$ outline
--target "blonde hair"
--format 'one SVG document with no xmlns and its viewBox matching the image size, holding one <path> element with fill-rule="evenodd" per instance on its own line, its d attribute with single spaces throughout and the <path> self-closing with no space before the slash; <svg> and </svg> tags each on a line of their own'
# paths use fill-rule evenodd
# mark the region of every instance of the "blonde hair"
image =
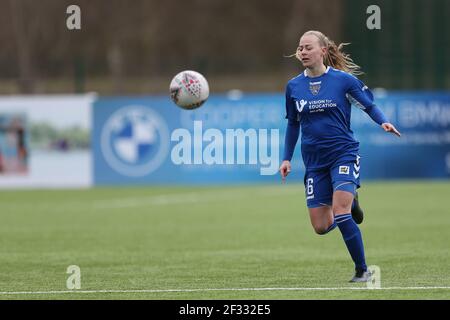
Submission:
<svg viewBox="0 0 450 320">
<path fill-rule="evenodd" d="M 342 43 L 338 46 L 321 32 L 319 31 L 312 30 L 304 33 L 303 35 L 312 35 L 316 36 L 319 40 L 319 44 L 327 49 L 326 54 L 324 58 L 324 64 L 343 71 L 347 72 L 354 75 L 360 75 L 364 73 L 361 70 L 360 66 L 354 63 L 350 55 L 343 52 L 343 47 L 350 43 Z M 296 53 L 289 57 L 295 56 L 298 60 L 302 60 L 298 48 Z"/>
</svg>

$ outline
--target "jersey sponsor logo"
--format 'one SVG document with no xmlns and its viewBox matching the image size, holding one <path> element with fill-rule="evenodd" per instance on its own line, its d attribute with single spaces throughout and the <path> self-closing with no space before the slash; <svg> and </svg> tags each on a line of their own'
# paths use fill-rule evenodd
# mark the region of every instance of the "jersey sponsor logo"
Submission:
<svg viewBox="0 0 450 320">
<path fill-rule="evenodd" d="M 299 113 L 301 113 L 303 111 L 304 107 L 308 102 L 308 101 L 301 99 L 303 100 L 297 101 L 296 102 L 296 107 Z"/>
<path fill-rule="evenodd" d="M 169 139 L 169 131 L 167 125 L 161 116 L 151 109 L 144 106 L 133 105 L 121 108 L 111 115 L 103 127 L 101 135 L 101 149 L 105 160 L 112 169 L 123 175 L 133 177 L 139 177 L 147 175 L 157 169 L 165 160 L 169 150 L 167 142 Z"/>
<path fill-rule="evenodd" d="M 317 81 L 319 82 L 310 82 L 310 86 L 309 87 L 310 91 L 313 95 L 317 95 L 319 93 L 321 86 L 321 81 Z"/>
<path fill-rule="evenodd" d="M 348 166 L 339 166 L 339 174 L 344 174 L 348 175 L 350 171 L 350 167 Z"/>
<path fill-rule="evenodd" d="M 323 112 L 328 109 L 337 107 L 337 103 L 330 99 L 322 99 L 318 100 L 313 100 L 309 101 L 309 113 L 312 113 Z"/>
</svg>

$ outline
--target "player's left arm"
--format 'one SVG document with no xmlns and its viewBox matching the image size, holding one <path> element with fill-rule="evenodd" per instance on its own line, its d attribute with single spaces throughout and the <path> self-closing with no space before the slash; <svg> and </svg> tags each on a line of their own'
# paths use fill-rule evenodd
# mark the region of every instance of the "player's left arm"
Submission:
<svg viewBox="0 0 450 320">
<path fill-rule="evenodd" d="M 393 133 L 399 137 L 401 136 L 400 132 L 397 130 L 393 124 L 389 122 L 389 121 L 383 112 L 379 107 L 374 104 L 374 98 L 372 93 L 368 87 L 364 85 L 364 83 L 358 79 L 352 76 L 350 76 L 348 89 L 346 93 L 348 98 L 350 102 L 356 106 L 361 109 L 369 115 L 373 121 L 380 125 L 385 131 Z"/>
</svg>

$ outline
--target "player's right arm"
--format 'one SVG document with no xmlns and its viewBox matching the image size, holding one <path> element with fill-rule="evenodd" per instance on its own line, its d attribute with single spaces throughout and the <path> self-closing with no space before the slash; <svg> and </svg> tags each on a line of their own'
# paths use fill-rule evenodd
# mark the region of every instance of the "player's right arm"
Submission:
<svg viewBox="0 0 450 320">
<path fill-rule="evenodd" d="M 399 137 L 401 136 L 400 132 L 396 129 L 394 125 L 390 123 L 380 108 L 377 107 L 374 103 L 374 98 L 372 93 L 368 87 L 364 85 L 362 81 L 353 76 L 349 75 L 348 74 L 347 79 L 348 83 L 347 96 L 352 103 L 365 112 L 371 117 L 373 121 L 380 125 L 385 131 L 393 133 Z"/>
<path fill-rule="evenodd" d="M 283 161 L 279 169 L 283 182 L 291 170 L 291 164 L 290 162 L 293 156 L 296 144 L 298 140 L 300 128 L 300 124 L 297 111 L 296 113 L 295 105 L 292 99 L 289 84 L 286 89 L 286 117 L 288 120 L 286 131 L 285 140 L 285 145 L 284 150 Z"/>
</svg>

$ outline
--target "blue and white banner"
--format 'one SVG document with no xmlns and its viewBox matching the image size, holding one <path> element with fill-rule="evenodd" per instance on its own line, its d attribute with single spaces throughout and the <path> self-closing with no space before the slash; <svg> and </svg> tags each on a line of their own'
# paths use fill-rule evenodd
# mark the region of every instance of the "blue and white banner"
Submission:
<svg viewBox="0 0 450 320">
<path fill-rule="evenodd" d="M 216 95 L 211 97 L 201 108 L 189 111 L 178 108 L 166 97 L 116 98 L 100 98 L 94 103 L 92 144 L 94 157 L 94 183 L 98 185 L 127 184 L 209 184 L 255 182 L 280 182 L 278 168 L 283 154 L 286 123 L 285 117 L 284 95 L 280 94 L 245 95 L 238 100 Z M 376 102 L 402 133 L 401 138 L 386 133 L 362 111 L 354 107 L 352 114 L 352 128 L 356 137 L 361 143 L 361 179 L 429 178 L 450 178 L 450 93 L 391 93 L 376 98 Z M 304 167 L 300 157 L 300 140 L 294 153 L 293 170 L 287 181 L 303 182 Z"/>
<path fill-rule="evenodd" d="M 450 178 L 450 93 L 436 93 L 390 92 L 387 94 L 376 97 L 375 102 L 385 113 L 387 117 L 397 128 L 402 134 L 401 138 L 386 133 L 370 119 L 367 114 L 355 108 L 352 113 L 352 128 L 360 144 L 362 179 L 436 178 Z"/>
<path fill-rule="evenodd" d="M 278 173 L 281 146 L 280 141 L 284 140 L 284 128 L 280 129 L 280 125 L 284 126 L 284 108 L 282 96 L 278 95 L 249 95 L 238 101 L 228 99 L 224 96 L 212 96 L 201 108 L 193 110 L 182 110 L 176 106 L 166 97 L 139 98 L 135 99 L 105 98 L 99 99 L 94 106 L 94 129 L 93 134 L 95 183 L 100 185 L 109 184 L 139 184 L 156 183 L 161 184 L 172 183 L 187 184 L 200 183 L 207 184 L 212 183 L 265 182 L 278 181 Z"/>
</svg>

